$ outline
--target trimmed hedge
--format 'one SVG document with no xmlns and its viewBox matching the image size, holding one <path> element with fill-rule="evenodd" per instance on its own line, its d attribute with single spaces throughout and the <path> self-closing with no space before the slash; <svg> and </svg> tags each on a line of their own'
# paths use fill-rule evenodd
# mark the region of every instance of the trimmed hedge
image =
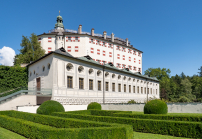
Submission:
<svg viewBox="0 0 202 139">
<path fill-rule="evenodd" d="M 38 107 L 37 112 L 37 114 L 40 114 L 49 115 L 53 112 L 65 112 L 65 110 L 63 106 L 63 105 L 56 101 L 50 100 L 44 102 Z"/>
<path fill-rule="evenodd" d="M 77 111 L 68 111 L 64 113 L 67 113 L 78 114 L 91 115 L 91 110 L 79 110 Z"/>
<path fill-rule="evenodd" d="M 152 114 L 132 114 L 132 112 L 130 111 L 113 111 L 101 110 L 103 111 L 95 110 L 91 110 L 91 114 L 94 115 L 101 116 L 105 116 L 122 117 L 136 118 L 141 119 L 149 119 L 166 120 L 183 121 L 198 122 L 202 122 L 202 116 L 201 114 L 197 116 L 193 115 L 195 116 L 185 115 L 164 115 L 158 114 L 160 115 Z"/>
<path fill-rule="evenodd" d="M 61 117 L 70 118 L 75 118 L 79 119 L 96 121 L 103 122 L 115 123 L 131 125 L 133 126 L 133 130 L 136 131 L 143 132 L 147 132 L 156 134 L 160 134 L 176 136 L 182 137 L 197 138 L 202 138 L 202 123 L 197 122 L 193 122 L 175 121 L 162 120 L 146 119 L 138 119 L 130 118 L 116 117 L 104 116 L 84 115 L 75 114 L 61 113 L 52 113 L 52 115 Z"/>
<path fill-rule="evenodd" d="M 163 101 L 162 100 L 154 99 L 156 100 L 152 100 L 146 103 L 144 107 L 144 114 L 167 114 L 168 110 L 167 104 Z"/>
<path fill-rule="evenodd" d="M 57 138 L 64 139 L 68 138 L 71 139 L 80 139 L 85 138 L 92 139 L 96 138 L 97 139 L 101 139 L 105 138 L 112 139 L 132 139 L 133 137 L 133 133 L 132 126 L 128 125 L 113 124 L 98 122 L 82 120 L 79 119 L 67 118 L 56 117 L 47 115 L 42 115 L 22 112 L 16 111 L 1 111 L 0 114 L 0 126 L 15 132 L 22 135 L 26 137 L 33 138 L 45 139 L 48 138 L 53 139 Z M 68 128 L 69 129 L 64 129 L 64 128 Z M 37 122 L 35 123 L 32 122 Z"/>
<path fill-rule="evenodd" d="M 99 103 L 95 102 L 91 102 L 89 105 L 88 103 L 87 110 L 94 109 L 101 110 L 101 105 Z"/>
</svg>

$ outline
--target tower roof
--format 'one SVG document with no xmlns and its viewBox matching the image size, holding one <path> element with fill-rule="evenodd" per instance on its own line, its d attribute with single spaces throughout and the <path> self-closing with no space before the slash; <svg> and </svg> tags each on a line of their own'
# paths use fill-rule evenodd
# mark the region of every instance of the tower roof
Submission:
<svg viewBox="0 0 202 139">
<path fill-rule="evenodd" d="M 60 10 L 59 12 L 59 16 L 57 16 L 57 21 L 56 19 L 57 23 L 55 24 L 55 28 L 61 27 L 59 28 L 64 28 L 63 21 L 62 15 L 61 17 L 60 14 Z"/>
</svg>

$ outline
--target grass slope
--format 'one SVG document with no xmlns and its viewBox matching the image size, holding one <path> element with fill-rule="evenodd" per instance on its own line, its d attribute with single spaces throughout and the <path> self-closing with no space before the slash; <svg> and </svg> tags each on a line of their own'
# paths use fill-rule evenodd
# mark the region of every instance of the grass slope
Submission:
<svg viewBox="0 0 202 139">
<path fill-rule="evenodd" d="M 0 139 L 26 139 L 26 138 L 18 134 L 4 128 L 0 127 Z"/>
</svg>

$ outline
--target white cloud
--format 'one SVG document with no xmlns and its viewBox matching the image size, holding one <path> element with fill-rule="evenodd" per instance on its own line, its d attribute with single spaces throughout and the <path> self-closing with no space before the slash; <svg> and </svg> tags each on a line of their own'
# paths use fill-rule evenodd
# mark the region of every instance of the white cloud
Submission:
<svg viewBox="0 0 202 139">
<path fill-rule="evenodd" d="M 0 48 L 0 64 L 7 66 L 13 66 L 14 59 L 15 53 L 15 52 L 12 48 L 4 46 L 1 50 Z"/>
</svg>

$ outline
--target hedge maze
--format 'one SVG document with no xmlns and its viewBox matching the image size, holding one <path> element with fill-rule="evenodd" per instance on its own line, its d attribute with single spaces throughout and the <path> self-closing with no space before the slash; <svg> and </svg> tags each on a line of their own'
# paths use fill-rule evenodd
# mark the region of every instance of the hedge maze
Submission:
<svg viewBox="0 0 202 139">
<path fill-rule="evenodd" d="M 22 112 L 16 111 L 0 111 L 0 126 L 6 129 L 13 131 L 26 137 L 32 139 L 71 139 L 133 139 L 133 131 L 159 134 L 175 136 L 181 137 L 196 138 L 202 138 L 202 116 L 195 116 L 165 115 L 143 114 L 133 114 L 129 111 L 124 112 L 122 111 L 91 110 L 90 110 L 82 110 L 84 111 L 61 112 L 56 112 L 49 115 L 42 115 Z"/>
</svg>

